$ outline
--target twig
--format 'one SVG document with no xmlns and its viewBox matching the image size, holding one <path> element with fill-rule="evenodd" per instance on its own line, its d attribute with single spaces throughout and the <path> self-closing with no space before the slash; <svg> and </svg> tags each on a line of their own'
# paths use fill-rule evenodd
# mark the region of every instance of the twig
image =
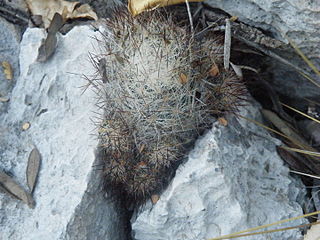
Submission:
<svg viewBox="0 0 320 240">
<path fill-rule="evenodd" d="M 190 23 L 191 31 L 192 35 L 192 39 L 194 35 L 194 27 L 193 23 L 192 16 L 189 3 L 188 0 L 185 0 L 186 5 L 189 19 Z"/>
<path fill-rule="evenodd" d="M 230 61 L 231 42 L 231 27 L 230 20 L 228 19 L 226 19 L 225 40 L 224 43 L 224 67 L 227 71 L 229 69 Z"/>
</svg>

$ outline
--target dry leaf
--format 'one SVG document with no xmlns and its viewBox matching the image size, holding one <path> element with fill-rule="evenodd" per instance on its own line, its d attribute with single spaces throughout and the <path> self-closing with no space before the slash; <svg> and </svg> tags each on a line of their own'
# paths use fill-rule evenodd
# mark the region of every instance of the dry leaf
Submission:
<svg viewBox="0 0 320 240">
<path fill-rule="evenodd" d="M 320 224 L 315 225 L 311 226 L 311 227 L 308 231 L 306 235 L 304 236 L 304 240 L 320 240 Z"/>
<path fill-rule="evenodd" d="M 30 192 L 32 193 L 34 189 L 37 179 L 40 167 L 41 160 L 41 156 L 37 148 L 34 148 L 31 152 L 28 159 L 28 163 L 26 172 L 27 182 Z"/>
<path fill-rule="evenodd" d="M 13 78 L 13 72 L 12 67 L 10 63 L 6 61 L 3 61 L 2 64 L 4 74 L 6 79 L 8 80 L 12 80 Z"/>
<path fill-rule="evenodd" d="M 134 16 L 135 16 L 145 11 L 148 11 L 153 10 L 159 7 L 161 7 L 173 5 L 181 3 L 185 3 L 185 0 L 129 0 L 128 5 L 128 9 L 130 13 Z M 191 0 L 187 2 L 201 2 L 204 0 Z"/>
<path fill-rule="evenodd" d="M 7 97 L 0 97 L 0 102 L 8 102 L 10 99 Z"/>
<path fill-rule="evenodd" d="M 214 63 L 210 69 L 209 71 L 209 75 L 213 77 L 215 77 L 215 76 L 219 75 L 220 72 L 218 66 Z"/>
<path fill-rule="evenodd" d="M 62 17 L 59 13 L 55 13 L 55 14 L 52 20 L 48 29 L 48 34 L 45 40 L 43 40 L 41 46 L 39 47 L 37 61 L 42 62 L 46 61 L 54 52 L 56 48 L 57 41 L 56 34 L 62 26 L 64 22 Z"/>
<path fill-rule="evenodd" d="M 31 125 L 29 124 L 31 123 L 27 122 L 22 125 L 22 129 L 25 131 L 29 129 Z"/>
<path fill-rule="evenodd" d="M 151 200 L 153 204 L 156 204 L 160 198 L 160 196 L 156 194 L 155 194 L 151 196 Z"/>
<path fill-rule="evenodd" d="M 223 117 L 219 117 L 218 120 L 218 121 L 221 125 L 226 126 L 228 125 L 228 121 L 224 118 Z"/>
<path fill-rule="evenodd" d="M 82 5 L 78 2 L 72 2 L 61 0 L 26 0 L 27 5 L 29 10 L 31 11 L 32 15 L 41 15 L 45 28 L 48 28 L 52 19 L 53 19 L 55 13 L 59 13 L 61 15 L 65 16 L 65 20 L 73 19 L 78 18 L 85 18 L 97 20 L 98 18 L 95 12 L 91 8 L 87 3 Z"/>
<path fill-rule="evenodd" d="M 179 77 L 180 83 L 182 84 L 186 84 L 188 80 L 186 75 L 183 73 L 181 73 Z"/>
<path fill-rule="evenodd" d="M 98 20 L 98 18 L 96 14 L 92 9 L 89 4 L 84 4 L 79 7 L 78 7 L 71 13 L 66 15 L 67 18 L 69 19 L 82 18 L 86 18 L 96 20 Z"/>
<path fill-rule="evenodd" d="M 33 199 L 31 195 L 27 192 L 18 184 L 8 175 L 4 172 L 0 170 L 0 183 L 5 190 L 15 197 L 21 200 L 25 203 L 31 208 L 34 208 L 35 204 Z"/>
</svg>

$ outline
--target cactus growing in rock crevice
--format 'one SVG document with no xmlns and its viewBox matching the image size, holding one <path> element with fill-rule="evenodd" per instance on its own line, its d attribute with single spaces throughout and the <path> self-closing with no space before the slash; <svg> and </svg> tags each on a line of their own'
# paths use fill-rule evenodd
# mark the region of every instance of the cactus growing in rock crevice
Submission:
<svg viewBox="0 0 320 240">
<path fill-rule="evenodd" d="M 244 91 L 244 86 L 232 70 L 223 70 L 223 48 L 222 37 L 210 32 L 200 40 L 193 39 L 187 29 L 182 23 L 176 24 L 171 14 L 157 11 L 142 14 L 134 18 L 124 11 L 117 11 L 112 19 L 106 23 L 106 31 L 102 33 L 103 38 L 99 42 L 100 51 L 92 55 L 93 64 L 97 67 L 97 76 L 93 77 L 90 81 L 96 88 L 104 114 L 100 123 L 99 135 L 104 156 L 104 171 L 108 190 L 117 190 L 118 194 L 131 202 L 139 203 L 143 202 L 151 195 L 160 192 L 167 184 L 176 163 L 187 153 L 187 149 L 205 129 L 209 129 L 213 121 L 213 115 L 235 110 Z M 216 71 L 211 71 L 214 66 Z"/>
</svg>

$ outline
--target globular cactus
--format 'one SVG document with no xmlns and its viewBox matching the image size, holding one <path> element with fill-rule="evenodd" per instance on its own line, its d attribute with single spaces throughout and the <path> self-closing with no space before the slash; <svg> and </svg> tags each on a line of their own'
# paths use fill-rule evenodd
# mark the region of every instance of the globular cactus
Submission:
<svg viewBox="0 0 320 240">
<path fill-rule="evenodd" d="M 103 34 L 103 40 L 99 42 L 100 50 L 92 56 L 93 63 L 97 68 L 98 77 L 94 77 L 95 81 L 90 81 L 98 90 L 104 112 L 100 126 L 99 134 L 104 155 L 104 171 L 108 190 L 117 190 L 118 194 L 131 202 L 142 203 L 151 195 L 160 192 L 167 183 L 177 162 L 187 153 L 187 149 L 205 129 L 210 128 L 214 115 L 230 111 L 235 111 L 243 94 L 244 86 L 232 71 L 224 71 L 222 67 L 223 57 L 223 47 L 221 36 L 207 34 L 202 40 L 192 39 L 188 29 L 181 24 L 176 23 L 172 15 L 157 11 L 146 13 L 134 18 L 124 11 L 118 11 L 106 25 L 106 30 Z M 215 72 L 211 71 L 215 66 Z"/>
</svg>

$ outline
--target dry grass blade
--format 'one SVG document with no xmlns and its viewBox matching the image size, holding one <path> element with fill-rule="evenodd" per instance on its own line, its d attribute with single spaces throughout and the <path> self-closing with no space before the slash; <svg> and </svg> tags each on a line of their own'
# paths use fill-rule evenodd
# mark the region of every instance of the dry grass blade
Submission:
<svg viewBox="0 0 320 240">
<path fill-rule="evenodd" d="M 4 172 L 0 170 L 0 183 L 5 189 L 8 192 L 15 197 L 21 200 L 25 203 L 31 208 L 34 208 L 35 203 L 31 195 L 27 192 L 17 183 L 8 175 Z"/>
<path fill-rule="evenodd" d="M 245 117 L 241 115 L 237 114 L 238 117 L 242 118 L 259 126 L 274 133 L 287 139 L 291 141 L 293 139 L 291 139 L 287 136 L 278 131 L 267 126 L 255 120 Z"/>
<path fill-rule="evenodd" d="M 294 226 L 293 227 L 289 227 L 277 229 L 264 231 L 251 233 L 235 235 L 234 236 L 222 237 L 211 239 L 209 240 L 217 240 L 228 239 L 232 239 L 236 238 L 252 236 L 257 235 L 272 233 L 282 231 L 292 230 L 293 229 L 307 227 L 315 225 L 320 224 L 320 222 L 316 222 L 312 223 L 306 224 Z"/>
<path fill-rule="evenodd" d="M 320 124 L 320 121 L 319 120 L 308 115 L 296 109 L 285 104 L 281 103 L 282 105 L 300 114 L 305 117 L 309 118 L 311 120 Z"/>
<path fill-rule="evenodd" d="M 290 125 L 277 116 L 277 114 L 276 114 L 271 111 L 264 109 L 263 108 L 262 113 L 274 126 L 275 126 L 284 134 L 285 138 L 289 139 L 291 142 L 300 147 L 306 149 L 310 151 L 316 152 L 316 150 L 309 146 L 308 145 L 305 140 L 296 133 Z"/>
<path fill-rule="evenodd" d="M 298 71 L 302 76 L 309 80 L 309 81 L 315 85 L 320 88 L 320 84 L 318 83 L 312 78 L 308 75 L 300 71 Z"/>
<path fill-rule="evenodd" d="M 303 173 L 298 171 L 290 170 L 290 172 L 301 175 L 313 178 L 318 179 L 320 179 L 320 176 L 318 176 L 310 174 Z"/>
<path fill-rule="evenodd" d="M 208 239 L 211 240 L 218 240 L 232 238 L 239 237 L 248 236 L 250 235 L 240 235 L 243 234 L 251 232 L 258 230 L 276 225 L 279 225 L 288 222 L 311 216 L 315 215 L 320 214 L 320 211 L 316 211 L 311 213 L 287 219 L 286 219 L 269 224 L 263 225 L 245 230 L 230 234 L 214 238 Z M 313 224 L 307 224 L 305 225 L 301 225 L 290 228 L 280 230 L 280 231 L 285 230 L 312 225 L 315 225 Z M 277 231 L 275 230 L 270 230 L 273 231 Z M 256 234 L 258 233 L 254 233 L 252 234 Z"/>
<path fill-rule="evenodd" d="M 34 148 L 31 152 L 28 159 L 28 163 L 26 172 L 27 182 L 29 188 L 31 193 L 33 192 L 37 179 L 40 167 L 41 159 L 40 153 L 39 152 L 37 148 Z"/>
<path fill-rule="evenodd" d="M 320 153 L 318 152 L 309 151 L 301 149 L 293 148 L 283 146 L 281 147 L 287 150 L 296 152 L 301 153 L 312 156 L 319 157 L 320 157 Z"/>
<path fill-rule="evenodd" d="M 287 41 L 288 40 L 290 44 L 300 56 L 314 72 L 319 76 L 320 76 L 320 72 L 317 68 L 308 58 L 299 48 L 292 40 L 287 37 Z"/>
<path fill-rule="evenodd" d="M 302 98 L 307 101 L 308 101 L 308 102 L 318 106 L 320 106 L 320 103 L 316 101 L 311 100 L 311 99 L 306 98 Z"/>
</svg>

